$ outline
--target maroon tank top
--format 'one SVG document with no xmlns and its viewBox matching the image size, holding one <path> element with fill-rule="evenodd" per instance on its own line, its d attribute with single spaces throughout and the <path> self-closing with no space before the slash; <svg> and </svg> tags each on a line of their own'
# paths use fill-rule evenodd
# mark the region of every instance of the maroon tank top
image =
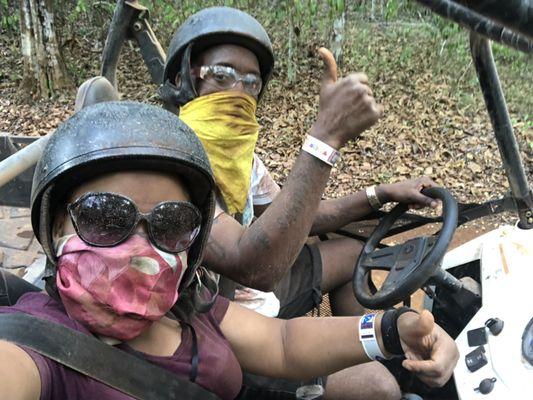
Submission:
<svg viewBox="0 0 533 400">
<path fill-rule="evenodd" d="M 208 313 L 198 314 L 191 322 L 197 336 L 199 362 L 196 383 L 225 400 L 235 399 L 242 387 L 242 371 L 229 343 L 222 333 L 219 326 L 228 308 L 229 301 L 219 295 L 213 307 Z M 29 349 L 24 348 L 37 365 L 41 379 L 41 400 L 66 399 L 95 400 L 128 400 L 132 398 L 122 393 L 43 356 Z M 9 313 L 22 312 L 60 324 L 84 333 L 90 334 L 86 328 L 68 316 L 61 303 L 42 293 L 27 293 L 21 297 L 14 307 L 0 307 L 0 313 Z M 192 335 L 190 329 L 182 329 L 182 342 L 173 355 L 169 357 L 162 357 L 136 352 L 147 360 L 188 380 L 191 368 L 192 348 Z M 129 353 L 135 352 L 126 343 L 115 346 Z M 127 375 L 127 365 L 123 371 Z"/>
</svg>

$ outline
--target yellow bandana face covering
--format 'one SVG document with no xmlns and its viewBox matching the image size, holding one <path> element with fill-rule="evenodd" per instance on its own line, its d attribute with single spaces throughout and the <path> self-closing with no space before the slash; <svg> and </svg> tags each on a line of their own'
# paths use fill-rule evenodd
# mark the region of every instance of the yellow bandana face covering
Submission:
<svg viewBox="0 0 533 400">
<path fill-rule="evenodd" d="M 180 117 L 188 126 L 192 128 L 200 139 L 207 152 L 215 177 L 216 183 L 221 192 L 230 214 L 242 213 L 246 205 L 250 184 L 254 151 L 258 137 L 259 126 L 255 115 L 257 103 L 255 99 L 249 95 L 234 91 L 224 91 L 198 97 L 180 108 Z"/>
</svg>

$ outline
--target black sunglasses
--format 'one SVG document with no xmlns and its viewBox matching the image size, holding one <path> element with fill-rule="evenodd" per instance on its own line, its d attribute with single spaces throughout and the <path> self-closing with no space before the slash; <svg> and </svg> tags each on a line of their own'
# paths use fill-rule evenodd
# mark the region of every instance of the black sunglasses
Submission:
<svg viewBox="0 0 533 400">
<path fill-rule="evenodd" d="M 188 202 L 178 201 L 169 201 L 160 203 L 154 207 L 150 213 L 141 213 L 133 201 L 125 196 L 112 193 L 102 192 L 98 193 L 87 193 L 82 196 L 72 203 L 68 204 L 67 208 L 77 234 L 85 242 L 90 245 L 100 247 L 110 247 L 125 241 L 132 233 L 141 220 L 146 220 L 148 227 L 149 238 L 156 247 L 163 251 L 173 253 L 179 253 L 189 248 L 197 237 L 201 227 L 201 215 L 197 207 Z"/>
</svg>

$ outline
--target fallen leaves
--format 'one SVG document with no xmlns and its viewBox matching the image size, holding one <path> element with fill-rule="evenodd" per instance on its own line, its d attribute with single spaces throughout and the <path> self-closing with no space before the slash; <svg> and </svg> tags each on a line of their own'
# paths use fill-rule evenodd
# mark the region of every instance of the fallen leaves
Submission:
<svg viewBox="0 0 533 400">
<path fill-rule="evenodd" d="M 425 62 L 414 52 L 408 66 L 404 63 L 391 71 L 376 68 L 369 71 L 371 86 L 378 101 L 385 106 L 386 113 L 379 123 L 342 149 L 342 159 L 332 173 L 325 193 L 325 197 L 337 197 L 356 191 L 370 184 L 385 183 L 426 175 L 452 190 L 460 201 L 483 201 L 503 195 L 509 188 L 491 126 L 480 94 L 476 105 L 459 106 L 458 97 L 453 95 L 449 84 L 426 70 Z M 290 89 L 284 82 L 283 59 L 278 59 L 277 69 L 265 95 L 259 104 L 258 117 L 261 128 L 257 151 L 278 182 L 284 182 L 299 152 L 304 137 L 318 114 L 318 96 L 322 67 L 318 58 L 300 58 L 299 79 Z M 43 135 L 52 131 L 73 112 L 74 98 L 59 99 L 37 102 L 30 105 L 20 103 L 17 96 L 17 82 L 4 73 L 0 77 L 0 131 L 23 135 Z M 155 91 L 138 50 L 125 45 L 118 73 L 119 88 L 124 99 L 156 103 Z M 519 119 L 513 123 L 528 178 L 533 181 L 533 144 L 531 125 Z M 79 85 L 83 80 L 98 74 L 99 59 L 91 53 L 92 44 L 80 39 L 73 47 L 69 60 L 76 58 L 84 62 L 83 73 L 77 76 Z M 383 57 L 397 57 L 398 50 L 381 42 L 367 50 L 370 54 L 375 51 L 378 62 Z M 12 52 L 2 52 L 8 55 L 0 61 L 2 71 L 17 71 L 18 55 Z M 356 58 L 346 61 L 341 75 L 358 70 L 359 66 Z M 0 46 L 13 48 L 12 44 L 0 40 Z M 277 53 L 281 54 L 279 42 L 274 41 Z"/>
<path fill-rule="evenodd" d="M 475 173 L 479 173 L 482 171 L 482 167 L 478 164 L 474 162 L 468 162 L 467 166 L 471 171 Z"/>
</svg>

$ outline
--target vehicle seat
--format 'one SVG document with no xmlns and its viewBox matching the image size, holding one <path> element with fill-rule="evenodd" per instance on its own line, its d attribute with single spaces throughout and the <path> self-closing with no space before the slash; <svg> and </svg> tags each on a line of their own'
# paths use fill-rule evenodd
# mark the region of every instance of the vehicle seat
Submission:
<svg viewBox="0 0 533 400">
<path fill-rule="evenodd" d="M 23 294 L 30 292 L 40 292 L 41 289 L 19 277 L 1 268 L 0 269 L 0 306 L 13 306 Z"/>
<path fill-rule="evenodd" d="M 75 105 L 75 113 L 85 107 L 102 102 L 120 100 L 120 95 L 111 83 L 103 76 L 97 76 L 85 81 L 79 88 L 76 96 Z"/>
</svg>

